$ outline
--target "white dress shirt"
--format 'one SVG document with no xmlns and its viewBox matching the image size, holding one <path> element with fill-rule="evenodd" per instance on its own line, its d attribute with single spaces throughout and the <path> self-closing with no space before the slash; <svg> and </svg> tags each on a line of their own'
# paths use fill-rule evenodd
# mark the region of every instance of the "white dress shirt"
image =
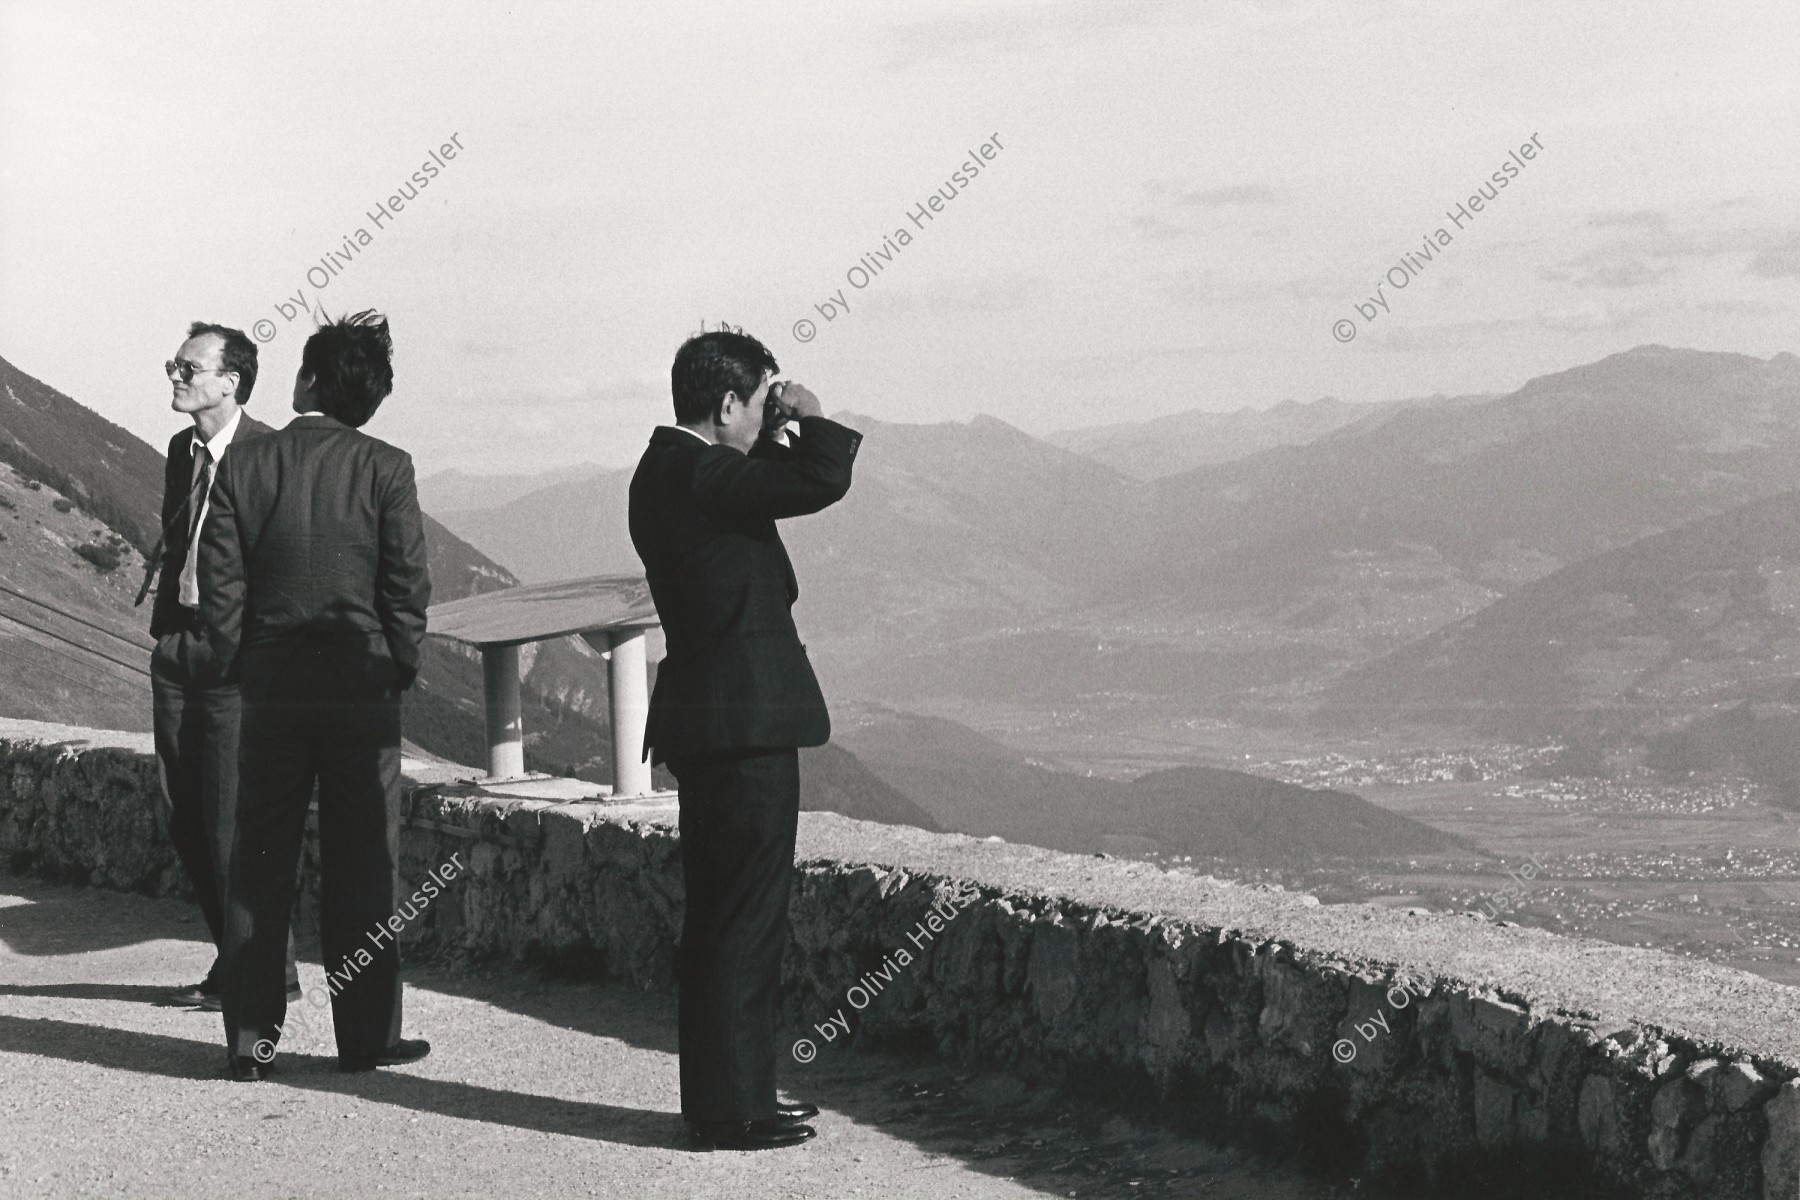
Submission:
<svg viewBox="0 0 1800 1200">
<path fill-rule="evenodd" d="M 703 435 L 692 429 L 681 425 L 672 425 L 666 427 L 687 433 L 699 440 L 708 445 L 714 444 Z"/>
<path fill-rule="evenodd" d="M 193 453 L 197 456 L 203 445 L 210 457 L 207 467 L 206 487 L 202 495 L 198 522 L 193 524 L 194 534 L 188 545 L 187 554 L 179 580 L 179 604 L 191 608 L 198 608 L 197 564 L 199 533 L 209 508 L 211 486 L 219 463 L 231 441 L 241 418 L 241 407 L 234 403 L 232 414 L 226 423 L 212 439 L 203 442 L 198 429 L 192 435 Z"/>
</svg>

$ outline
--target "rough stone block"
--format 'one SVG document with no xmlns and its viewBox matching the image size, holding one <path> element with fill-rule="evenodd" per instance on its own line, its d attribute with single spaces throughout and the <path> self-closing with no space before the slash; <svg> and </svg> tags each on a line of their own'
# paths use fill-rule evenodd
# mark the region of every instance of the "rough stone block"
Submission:
<svg viewBox="0 0 1800 1200">
<path fill-rule="evenodd" d="M 1760 1156 L 1763 1177 L 1762 1200 L 1800 1200 L 1800 1080 L 1789 1080 L 1762 1107 L 1767 1130 Z"/>
<path fill-rule="evenodd" d="M 470 853 L 471 873 L 478 880 L 489 879 L 499 873 L 501 861 L 501 851 L 499 847 L 490 842 L 476 842 Z"/>
<path fill-rule="evenodd" d="M 1509 1149 L 1518 1141 L 1517 1111 L 1519 1098 L 1515 1089 L 1490 1075 L 1487 1071 L 1477 1068 L 1474 1073 L 1474 1100 L 1473 1104 L 1476 1138 L 1484 1150 L 1495 1151 Z"/>
<path fill-rule="evenodd" d="M 545 874 L 552 883 L 577 882 L 586 876 L 588 867 L 586 859 L 586 823 L 580 816 L 560 811 L 549 811 L 542 814 L 543 841 L 541 859 Z"/>
<path fill-rule="evenodd" d="M 1751 1062 L 1736 1060 L 1723 1066 L 1709 1081 L 1709 1101 L 1714 1112 L 1731 1113 L 1747 1109 L 1773 1092 L 1774 1084 L 1766 1079 Z"/>
<path fill-rule="evenodd" d="M 1515 1121 L 1516 1143 L 1522 1148 L 1541 1150 L 1549 1149 L 1554 1143 L 1552 1109 L 1541 1097 L 1521 1092 L 1515 1108 Z"/>
<path fill-rule="evenodd" d="M 1591 1074 L 1584 1079 L 1580 1089 L 1578 1104 L 1578 1118 L 1582 1141 L 1593 1154 L 1607 1158 L 1616 1158 L 1624 1152 L 1616 1106 L 1614 1084 L 1607 1076 Z"/>
<path fill-rule="evenodd" d="M 1040 921 L 1033 928 L 1027 979 L 1038 1019 L 1048 1026 L 1053 1025 L 1073 1008 L 1079 987 L 1077 971 L 1080 955 L 1079 933 L 1069 927 Z"/>
<path fill-rule="evenodd" d="M 1472 1054 L 1476 1061 L 1508 1077 L 1517 1077 L 1529 1069 L 1532 1053 L 1529 1014 L 1525 1008 L 1487 995 L 1457 995 L 1449 998 L 1451 1037 L 1456 1048 Z"/>
<path fill-rule="evenodd" d="M 1706 1112 L 1705 1089 L 1688 1078 L 1676 1077 L 1663 1084 L 1656 1090 L 1651 1104 L 1648 1149 L 1652 1161 L 1659 1170 L 1667 1171 L 1673 1169 L 1680 1158 L 1689 1130 L 1703 1118 Z"/>
<path fill-rule="evenodd" d="M 885 872 L 876 867 L 866 864 L 856 866 L 839 874 L 845 890 L 845 912 L 854 912 L 862 908 L 870 897 L 879 895 Z"/>
<path fill-rule="evenodd" d="M 1192 1018 L 1170 960 L 1159 958 L 1151 961 L 1146 971 L 1149 1002 L 1142 1033 L 1145 1043 L 1153 1050 L 1158 1059 L 1172 1059 L 1190 1034 L 1192 1027 Z"/>
</svg>

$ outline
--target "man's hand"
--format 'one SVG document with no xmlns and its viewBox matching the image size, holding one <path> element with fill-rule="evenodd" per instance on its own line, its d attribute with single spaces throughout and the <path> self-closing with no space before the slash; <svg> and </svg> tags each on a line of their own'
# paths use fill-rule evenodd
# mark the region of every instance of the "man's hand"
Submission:
<svg viewBox="0 0 1800 1200">
<path fill-rule="evenodd" d="M 817 397 L 802 385 L 789 381 L 784 381 L 771 386 L 772 397 L 784 412 L 786 419 L 823 416 L 822 406 Z"/>
</svg>

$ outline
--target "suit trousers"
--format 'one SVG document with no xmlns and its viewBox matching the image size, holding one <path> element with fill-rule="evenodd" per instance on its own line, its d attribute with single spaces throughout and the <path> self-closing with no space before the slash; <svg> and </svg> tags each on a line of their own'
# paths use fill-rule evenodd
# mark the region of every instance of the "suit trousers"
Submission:
<svg viewBox="0 0 1800 1200">
<path fill-rule="evenodd" d="M 227 1044 L 232 1054 L 254 1054 L 259 1040 L 278 1045 L 287 1007 L 280 967 L 281 925 L 292 908 L 308 805 L 316 781 L 318 793 L 321 945 L 339 1058 L 368 1059 L 400 1040 L 402 1012 L 398 946 L 386 923 L 398 910 L 401 706 L 398 690 L 370 686 L 366 676 L 344 671 L 318 642 L 296 639 L 243 649 L 241 672 L 243 704 L 240 812 L 229 878 L 223 999 Z"/>
<path fill-rule="evenodd" d="M 162 822 L 191 883 L 215 948 L 215 958 L 206 979 L 217 985 L 223 945 L 227 873 L 236 826 L 239 775 L 240 697 L 238 686 L 212 687 L 190 682 L 203 670 L 207 652 L 197 624 L 159 637 L 151 659 L 154 743 L 161 785 Z M 285 979 L 290 985 L 298 982 L 290 921 L 286 942 Z"/>
<path fill-rule="evenodd" d="M 680 849 L 685 881 L 685 913 L 679 956 L 679 1056 L 682 1114 L 690 1120 L 746 1121 L 773 1118 L 776 1106 L 776 1021 L 783 952 L 789 937 L 788 910 L 797 825 L 799 782 L 797 750 L 789 748 L 686 757 L 668 762 L 678 781 Z"/>
</svg>

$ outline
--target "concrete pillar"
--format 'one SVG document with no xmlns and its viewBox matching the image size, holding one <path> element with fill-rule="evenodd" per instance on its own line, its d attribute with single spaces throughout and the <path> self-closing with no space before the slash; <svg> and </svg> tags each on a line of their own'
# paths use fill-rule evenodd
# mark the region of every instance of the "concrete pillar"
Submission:
<svg viewBox="0 0 1800 1200">
<path fill-rule="evenodd" d="M 614 763 L 614 796 L 640 796 L 651 792 L 651 768 L 642 758 L 642 746 L 649 708 L 645 635 L 642 629 L 608 630 L 607 637 L 610 649 L 608 678 L 611 695 L 611 726 Z"/>
<path fill-rule="evenodd" d="M 487 738 L 489 756 L 488 775 L 490 779 L 515 779 L 525 775 L 522 734 L 521 688 L 518 645 L 482 646 Z"/>
</svg>

